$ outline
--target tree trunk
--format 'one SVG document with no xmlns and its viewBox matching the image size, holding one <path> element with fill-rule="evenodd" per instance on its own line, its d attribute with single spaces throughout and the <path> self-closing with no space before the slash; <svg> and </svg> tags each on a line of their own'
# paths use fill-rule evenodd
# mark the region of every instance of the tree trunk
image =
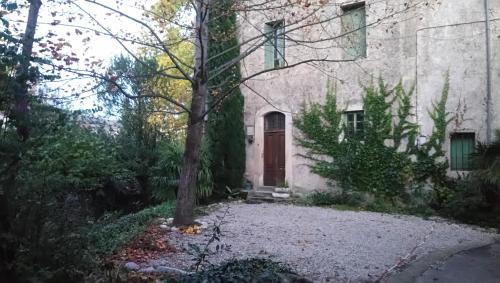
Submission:
<svg viewBox="0 0 500 283">
<path fill-rule="evenodd" d="M 15 98 L 14 116 L 18 135 L 20 136 L 23 141 L 29 137 L 28 110 L 29 101 L 28 92 L 28 86 L 27 84 L 30 79 L 30 75 L 29 72 L 33 46 L 39 12 L 39 10 L 42 4 L 41 0 L 30 0 L 30 6 L 26 28 L 22 41 L 22 52 L 19 66 L 16 72 L 16 85 L 14 94 Z"/>
<path fill-rule="evenodd" d="M 16 72 L 15 84 L 12 86 L 14 91 L 14 121 L 16 125 L 17 132 L 22 141 L 26 141 L 29 137 L 28 112 L 29 99 L 27 83 L 29 79 L 29 70 L 31 61 L 32 51 L 39 11 L 42 4 L 41 0 L 30 0 L 30 8 L 25 33 L 22 40 L 22 52 Z M 16 269 L 16 263 L 15 259 L 17 244 L 11 233 L 11 222 L 9 201 L 10 193 L 10 186 L 14 187 L 16 173 L 19 160 L 15 158 L 5 171 L 8 175 L 0 186 L 0 243 L 0 277 L 9 282 L 17 282 Z"/>
<path fill-rule="evenodd" d="M 196 22 L 195 67 L 192 84 L 192 93 L 191 110 L 189 118 L 185 148 L 176 205 L 176 211 L 173 224 L 176 226 L 191 225 L 194 221 L 194 211 L 197 183 L 197 177 L 199 169 L 200 150 L 203 136 L 203 131 L 204 123 L 203 114 L 205 110 L 205 105 L 208 93 L 208 71 L 207 67 L 208 49 L 208 28 L 209 0 L 196 0 L 197 9 Z"/>
</svg>

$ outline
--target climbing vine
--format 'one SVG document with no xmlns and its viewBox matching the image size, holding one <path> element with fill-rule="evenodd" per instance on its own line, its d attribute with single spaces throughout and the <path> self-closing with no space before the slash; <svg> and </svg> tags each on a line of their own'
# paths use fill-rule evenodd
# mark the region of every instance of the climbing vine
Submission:
<svg viewBox="0 0 500 283">
<path fill-rule="evenodd" d="M 362 125 L 354 135 L 350 135 L 342 111 L 338 109 L 334 90 L 328 85 L 326 103 L 322 105 L 315 103 L 304 105 L 294 124 L 301 132 L 296 141 L 307 151 L 302 156 L 313 161 L 311 171 L 342 187 L 344 192 L 368 193 L 378 199 L 396 201 L 408 199 L 409 188 L 429 180 L 439 185 L 445 180 L 447 162 L 442 148 L 445 138 L 445 131 L 448 123 L 446 105 L 449 89 L 449 82 L 447 78 L 440 100 L 434 104 L 429 113 L 435 124 L 428 143 L 422 146 L 416 144 L 419 128 L 415 122 L 412 101 L 414 86 L 406 90 L 401 81 L 394 88 L 389 88 L 381 78 L 377 83 L 364 87 L 363 103 L 364 109 Z"/>
</svg>

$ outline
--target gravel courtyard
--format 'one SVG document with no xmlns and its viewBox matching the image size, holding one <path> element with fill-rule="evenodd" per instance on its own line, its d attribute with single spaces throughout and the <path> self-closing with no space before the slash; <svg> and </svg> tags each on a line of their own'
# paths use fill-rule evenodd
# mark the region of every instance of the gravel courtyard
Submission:
<svg viewBox="0 0 500 283">
<path fill-rule="evenodd" d="M 490 243 L 495 235 L 479 228 L 470 226 L 425 220 L 417 217 L 392 215 L 367 212 L 343 211 L 325 208 L 272 204 L 255 204 L 232 203 L 227 205 L 221 205 L 207 216 L 199 218 L 210 225 L 227 210 L 221 229 L 223 235 L 221 240 L 226 244 L 231 245 L 230 251 L 225 251 L 211 257 L 213 263 L 232 258 L 267 257 L 289 264 L 300 274 L 314 281 L 321 282 L 347 282 L 374 281 L 389 267 L 394 265 L 400 257 L 407 255 L 415 246 L 422 244 L 415 250 L 415 255 L 419 257 L 435 250 L 451 248 L 461 245 Z M 171 232 L 169 241 L 180 250 L 188 248 L 187 242 L 203 245 L 212 232 L 206 228 L 202 235 L 188 235 Z M 167 260 L 171 266 L 186 268 L 192 263 L 192 255 L 180 251 Z"/>
</svg>

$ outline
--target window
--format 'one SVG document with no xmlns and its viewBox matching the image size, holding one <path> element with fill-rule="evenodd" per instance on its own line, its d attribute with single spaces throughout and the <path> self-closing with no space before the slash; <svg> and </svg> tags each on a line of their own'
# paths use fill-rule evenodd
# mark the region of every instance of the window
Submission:
<svg viewBox="0 0 500 283">
<path fill-rule="evenodd" d="M 264 32 L 267 40 L 265 44 L 265 65 L 266 69 L 270 69 L 278 67 L 284 66 L 285 62 L 284 58 L 285 54 L 285 38 L 284 21 L 276 21 L 274 22 L 266 23 Z"/>
<path fill-rule="evenodd" d="M 362 135 L 364 131 L 364 111 L 360 110 L 362 111 L 353 111 L 345 112 L 346 119 L 346 123 L 347 137 L 352 137 Z"/>
<path fill-rule="evenodd" d="M 285 128 L 285 115 L 279 112 L 271 112 L 265 116 L 265 122 L 264 129 L 266 132 L 269 131 L 277 131 L 284 130 Z"/>
<path fill-rule="evenodd" d="M 450 154 L 451 166 L 451 170 L 464 171 L 471 170 L 471 160 L 470 155 L 474 152 L 475 142 L 475 133 L 456 133 L 451 136 L 451 147 Z"/>
<path fill-rule="evenodd" d="M 366 15 L 365 2 L 348 5 L 342 7 L 343 14 L 341 18 L 342 28 L 342 45 L 345 51 L 349 57 L 359 58 L 360 57 L 366 57 L 367 52 L 366 31 Z"/>
</svg>

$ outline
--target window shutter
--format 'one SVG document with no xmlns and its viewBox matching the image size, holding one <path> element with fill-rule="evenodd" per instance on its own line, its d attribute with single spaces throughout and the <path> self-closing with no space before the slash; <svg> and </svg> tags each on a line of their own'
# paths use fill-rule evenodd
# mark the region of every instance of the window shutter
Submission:
<svg viewBox="0 0 500 283">
<path fill-rule="evenodd" d="M 463 155 L 464 153 L 463 168 L 465 170 L 470 170 L 472 169 L 471 158 L 471 154 L 473 153 L 474 149 L 474 137 L 467 137 L 467 135 L 464 139 L 463 144 Z"/>
<path fill-rule="evenodd" d="M 342 26 L 343 32 L 345 35 L 343 37 L 343 45 L 346 52 L 350 55 L 356 55 L 353 53 L 355 34 L 356 33 L 352 32 L 354 29 L 354 20 L 353 13 L 354 12 L 350 11 L 345 13 L 342 17 Z"/>
<path fill-rule="evenodd" d="M 356 39 L 357 37 L 358 41 L 356 45 L 357 49 L 358 49 L 356 55 L 358 56 L 365 57 L 366 55 L 367 46 L 366 37 L 366 12 L 365 8 L 363 8 L 356 11 L 357 15 L 357 26 L 356 28 L 358 29 Z"/>
<path fill-rule="evenodd" d="M 366 41 L 366 11 L 364 6 L 358 6 L 348 10 L 344 10 L 344 14 L 341 19 L 342 23 L 342 30 L 345 34 L 342 41 L 344 47 L 347 54 L 354 57 L 365 57 L 366 55 L 367 44 Z"/>
<path fill-rule="evenodd" d="M 272 32 L 273 30 L 271 25 L 265 23 L 264 28 L 264 32 L 266 41 L 264 45 L 264 57 L 265 69 L 270 69 L 274 68 L 273 50 L 272 37 Z"/>
<path fill-rule="evenodd" d="M 285 28 L 283 22 L 278 28 L 278 53 L 279 66 L 284 66 L 285 64 Z"/>
<path fill-rule="evenodd" d="M 451 138 L 451 148 L 450 152 L 451 166 L 451 170 L 459 170 L 457 171 L 466 170 L 470 170 L 472 166 L 470 157 L 474 150 L 475 142 L 475 138 L 474 133 L 461 133 L 459 134 L 454 134 Z"/>
</svg>

